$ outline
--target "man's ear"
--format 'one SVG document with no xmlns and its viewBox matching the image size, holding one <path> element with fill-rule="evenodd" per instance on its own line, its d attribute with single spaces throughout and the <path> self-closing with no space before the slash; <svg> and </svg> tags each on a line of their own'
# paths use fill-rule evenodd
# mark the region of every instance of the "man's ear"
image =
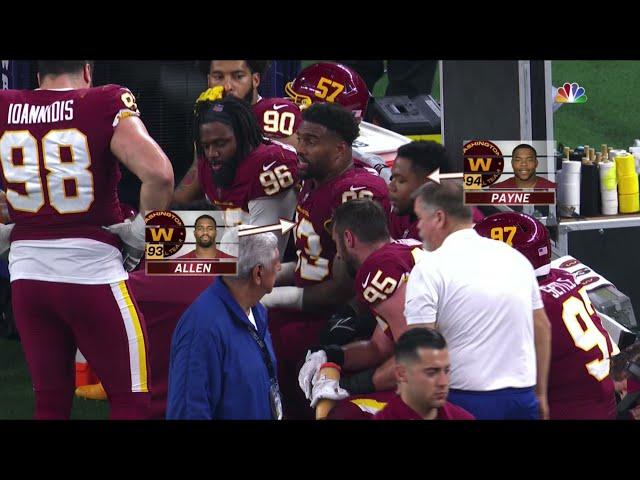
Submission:
<svg viewBox="0 0 640 480">
<path fill-rule="evenodd" d="M 394 368 L 395 377 L 398 384 L 403 383 L 407 383 L 408 379 L 407 378 L 408 374 L 406 366 L 404 364 L 396 362 Z"/>
<path fill-rule="evenodd" d="M 263 274 L 264 270 L 262 266 L 263 265 L 257 264 L 259 265 L 256 265 L 252 268 L 251 277 L 253 281 L 256 285 L 261 285 L 263 278 Z"/>
<path fill-rule="evenodd" d="M 349 247 L 349 248 L 353 248 L 355 244 L 355 237 L 353 233 L 349 230 L 345 229 L 344 233 L 344 237 L 345 245 Z"/>
<path fill-rule="evenodd" d="M 340 156 L 344 156 L 348 148 L 350 148 L 350 144 L 349 146 L 344 140 L 340 140 L 336 145 L 336 149 Z"/>
<path fill-rule="evenodd" d="M 83 72 L 83 77 L 84 81 L 88 83 L 91 87 L 92 83 L 92 68 L 91 64 L 86 64 L 84 65 Z"/>
</svg>

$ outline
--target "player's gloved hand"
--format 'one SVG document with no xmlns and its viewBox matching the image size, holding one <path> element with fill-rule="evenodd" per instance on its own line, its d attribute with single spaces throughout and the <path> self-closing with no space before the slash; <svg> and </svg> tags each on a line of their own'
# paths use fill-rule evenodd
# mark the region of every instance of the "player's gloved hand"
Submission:
<svg viewBox="0 0 640 480">
<path fill-rule="evenodd" d="M 127 219 L 124 222 L 111 225 L 103 228 L 111 233 L 118 235 L 124 244 L 123 259 L 124 266 L 127 271 L 132 271 L 138 264 L 144 255 L 145 245 L 145 224 L 144 217 L 139 213 L 133 220 Z"/>
<path fill-rule="evenodd" d="M 341 400 L 349 396 L 349 392 L 343 388 L 340 387 L 338 380 L 328 378 L 318 371 L 314 377 L 313 382 L 313 387 L 311 395 L 311 408 L 315 408 L 319 401 L 323 399 L 337 400 Z"/>
<path fill-rule="evenodd" d="M 300 370 L 298 378 L 299 385 L 308 400 L 311 400 L 312 386 L 312 380 L 318 371 L 320 366 L 327 362 L 327 356 L 325 350 L 320 350 L 313 352 L 309 350 L 306 356 L 305 362 Z"/>
<path fill-rule="evenodd" d="M 10 244 L 10 236 L 11 232 L 15 226 L 15 224 L 0 224 L 0 254 L 4 253 L 9 248 Z"/>
<path fill-rule="evenodd" d="M 375 317 L 369 313 L 362 315 L 357 315 L 355 311 L 349 307 L 349 309 L 345 309 L 341 312 L 336 313 L 331 316 L 327 322 L 327 326 L 320 334 L 319 340 L 321 344 L 326 344 L 345 345 L 358 339 L 366 338 L 370 338 L 377 324 Z"/>
<path fill-rule="evenodd" d="M 299 384 L 307 399 L 311 399 L 312 383 L 314 378 L 322 364 L 329 362 L 342 366 L 344 362 L 344 353 L 341 347 L 337 345 L 325 345 L 313 347 L 308 351 L 304 365 L 300 369 L 298 380 Z"/>
</svg>

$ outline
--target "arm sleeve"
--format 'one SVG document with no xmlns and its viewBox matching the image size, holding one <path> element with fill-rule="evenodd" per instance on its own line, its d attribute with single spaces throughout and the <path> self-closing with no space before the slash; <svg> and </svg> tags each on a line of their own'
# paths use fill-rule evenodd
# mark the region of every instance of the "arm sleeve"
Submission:
<svg viewBox="0 0 640 480">
<path fill-rule="evenodd" d="M 359 161 L 365 165 L 369 167 L 374 169 L 380 177 L 384 179 L 387 184 L 391 181 L 391 168 L 388 167 L 385 162 L 381 157 L 377 155 L 364 152 L 356 148 L 353 148 L 352 151 L 353 158 Z"/>
<path fill-rule="evenodd" d="M 249 219 L 249 224 L 259 226 L 278 224 L 281 218 L 286 219 L 293 219 L 295 209 L 297 202 L 297 198 L 295 190 L 291 188 L 277 195 L 269 197 L 262 197 L 249 201 L 248 205 L 250 218 Z M 286 248 L 291 230 L 284 235 L 275 232 L 278 238 L 278 246 L 280 253 L 280 258 L 282 259 Z"/>
<path fill-rule="evenodd" d="M 430 324 L 437 322 L 437 313 L 439 292 L 437 279 L 435 271 L 431 269 L 427 271 L 420 267 L 423 262 L 420 264 L 416 265 L 411 272 L 407 285 L 406 292 L 405 307 L 404 312 L 407 325 L 424 324 Z"/>
</svg>

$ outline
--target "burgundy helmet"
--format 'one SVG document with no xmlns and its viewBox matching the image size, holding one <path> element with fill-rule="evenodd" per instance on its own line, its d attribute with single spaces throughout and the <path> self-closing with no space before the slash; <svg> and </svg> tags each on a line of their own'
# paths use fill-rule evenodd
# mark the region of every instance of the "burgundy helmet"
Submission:
<svg viewBox="0 0 640 480">
<path fill-rule="evenodd" d="M 537 276 L 543 276 L 549 274 L 551 258 L 551 246 L 548 232 L 544 225 L 531 216 L 518 212 L 505 212 L 488 216 L 473 227 L 481 236 L 503 241 L 516 249 L 529 259 L 535 270 Z"/>
<path fill-rule="evenodd" d="M 349 68 L 340 64 L 330 63 L 317 63 L 309 66 L 301 71 L 295 79 L 285 85 L 285 92 L 291 99 L 303 109 L 316 102 L 334 102 L 341 105 L 353 113 L 355 118 L 359 121 L 365 116 L 367 105 L 371 96 L 366 84 L 356 72 Z"/>
</svg>

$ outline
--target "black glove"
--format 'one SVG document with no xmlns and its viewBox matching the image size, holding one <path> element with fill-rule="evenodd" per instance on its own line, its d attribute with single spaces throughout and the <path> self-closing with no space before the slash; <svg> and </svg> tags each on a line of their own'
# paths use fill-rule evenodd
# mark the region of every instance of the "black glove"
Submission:
<svg viewBox="0 0 640 480">
<path fill-rule="evenodd" d="M 358 339 L 366 339 L 370 338 L 377 324 L 376 319 L 370 314 L 357 316 L 352 308 L 350 313 L 344 311 L 333 315 L 329 318 L 327 326 L 320 334 L 319 340 L 323 344 L 345 345 Z"/>
<path fill-rule="evenodd" d="M 325 353 L 327 358 L 327 362 L 331 362 L 336 364 L 342 367 L 344 360 L 344 352 L 339 345 L 321 345 L 310 348 L 310 352 L 313 353 L 322 349 Z"/>
</svg>

